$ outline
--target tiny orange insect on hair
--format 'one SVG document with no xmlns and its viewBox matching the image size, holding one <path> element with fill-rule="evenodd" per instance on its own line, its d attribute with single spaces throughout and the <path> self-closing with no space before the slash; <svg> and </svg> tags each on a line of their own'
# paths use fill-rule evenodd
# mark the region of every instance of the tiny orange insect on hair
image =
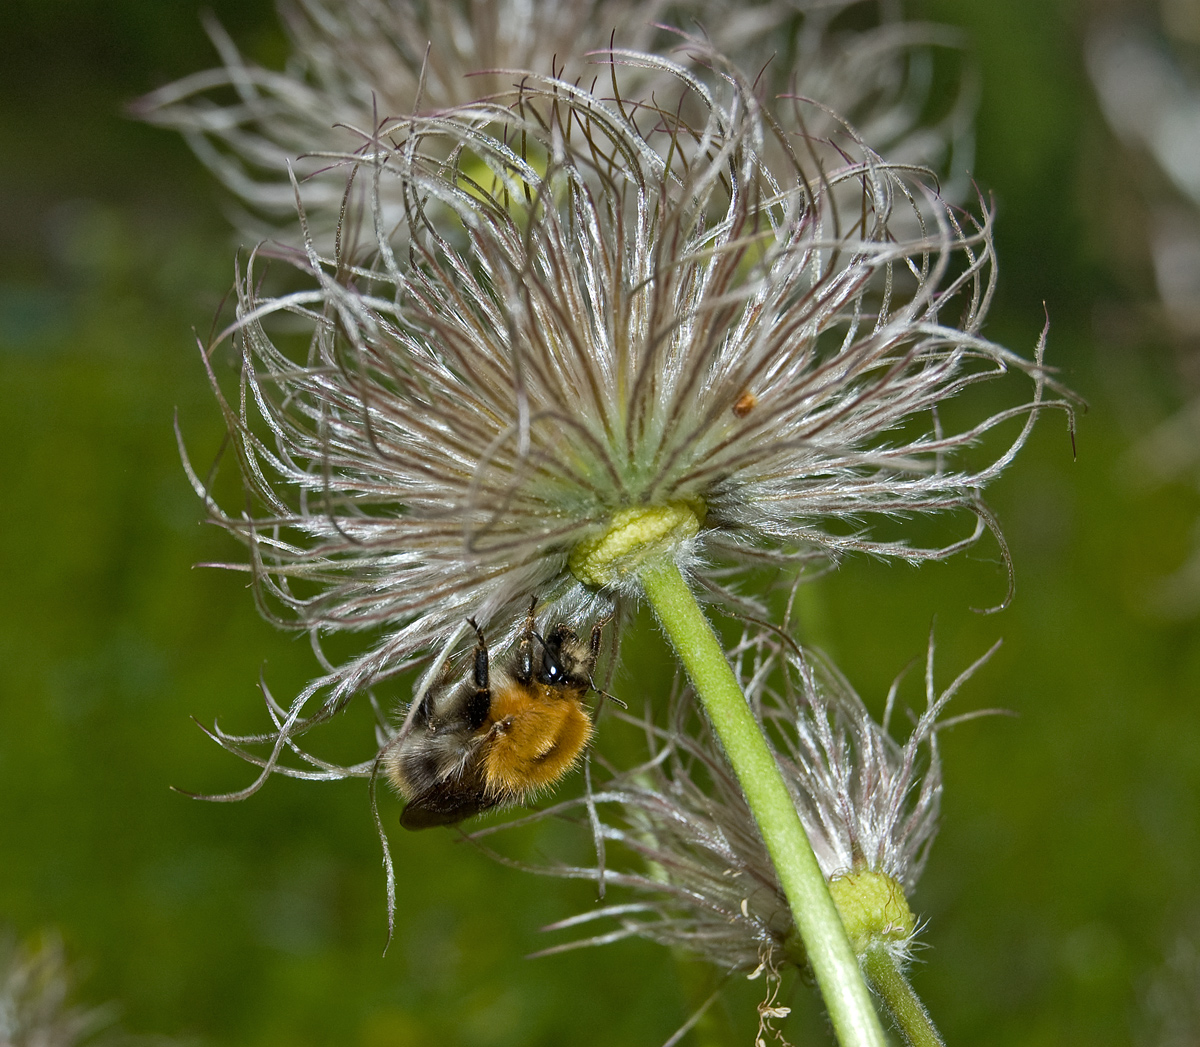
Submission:
<svg viewBox="0 0 1200 1047">
<path fill-rule="evenodd" d="M 734 414 L 739 418 L 745 418 L 757 406 L 758 400 L 754 393 L 748 390 L 744 390 L 735 402 L 732 408 Z"/>
<path fill-rule="evenodd" d="M 536 631 L 532 608 L 510 664 L 492 665 L 483 631 L 470 619 L 477 641 L 468 679 L 436 683 L 411 710 L 395 740 L 385 750 L 380 760 L 389 779 L 407 803 L 400 817 L 401 825 L 412 830 L 454 824 L 491 808 L 523 803 L 560 781 L 578 762 L 593 734 L 592 716 L 582 700 L 593 687 L 592 675 L 599 653 L 603 621 L 594 625 L 589 642 L 582 641 L 567 625 L 558 624 L 545 638 Z"/>
</svg>

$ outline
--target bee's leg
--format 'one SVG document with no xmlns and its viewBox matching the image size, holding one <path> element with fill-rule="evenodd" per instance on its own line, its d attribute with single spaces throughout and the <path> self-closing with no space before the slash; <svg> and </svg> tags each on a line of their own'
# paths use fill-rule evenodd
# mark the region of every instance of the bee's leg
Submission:
<svg viewBox="0 0 1200 1047">
<path fill-rule="evenodd" d="M 587 676 L 589 687 L 597 692 L 601 698 L 610 700 L 624 709 L 628 709 L 627 703 L 595 685 L 592 676 L 599 658 L 602 633 L 605 627 L 612 621 L 613 615 L 608 614 L 595 623 L 591 632 L 589 658 L 587 669 Z"/>
<path fill-rule="evenodd" d="M 474 619 L 467 619 L 477 635 L 477 642 L 475 650 L 473 672 L 474 691 L 468 696 L 466 704 L 466 717 L 472 729 L 478 729 L 486 721 L 491 703 L 489 680 L 489 656 L 485 638 Z"/>
<path fill-rule="evenodd" d="M 589 665 L 589 675 L 594 668 L 598 660 L 600 651 L 602 634 L 604 628 L 611 619 L 607 617 L 597 621 L 594 625 L 591 633 L 590 642 Z"/>
<path fill-rule="evenodd" d="M 531 602 L 527 618 L 525 631 L 518 642 L 516 662 L 512 673 L 520 684 L 529 684 L 533 678 L 534 642 L 539 639 L 536 632 L 534 612 L 536 601 L 536 596 Z"/>
</svg>

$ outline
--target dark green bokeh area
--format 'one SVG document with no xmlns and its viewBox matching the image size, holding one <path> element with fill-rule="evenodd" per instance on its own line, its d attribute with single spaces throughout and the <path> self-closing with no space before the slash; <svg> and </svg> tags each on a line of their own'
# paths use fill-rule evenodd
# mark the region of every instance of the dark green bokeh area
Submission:
<svg viewBox="0 0 1200 1047">
<path fill-rule="evenodd" d="M 258 674 L 286 698 L 317 669 L 306 640 L 279 633 L 258 619 L 243 576 L 192 566 L 240 555 L 230 539 L 209 526 L 183 475 L 171 427 L 175 410 L 195 460 L 207 465 L 220 447 L 221 424 L 195 350 L 231 282 L 234 251 L 220 193 L 179 140 L 121 116 L 132 97 L 214 61 L 192 3 L 155 0 L 5 0 L 0 9 L 0 388 L 6 504 L 0 516 L 0 922 L 24 936 L 55 928 L 86 971 L 85 998 L 120 1001 L 126 1027 L 218 1046 L 660 1045 L 715 984 L 709 971 L 640 942 L 531 961 L 523 956 L 552 942 L 537 928 L 595 904 L 594 890 L 505 869 L 443 831 L 393 836 L 399 883 L 398 933 L 385 957 L 384 878 L 364 782 L 317 784 L 277 779 L 244 804 L 197 803 L 168 787 L 212 793 L 246 785 L 252 770 L 207 741 L 188 717 L 245 731 L 264 726 Z M 1141 988 L 1199 906 L 1200 648 L 1195 621 L 1165 622 L 1148 605 L 1151 584 L 1184 560 L 1200 499 L 1186 488 L 1140 491 L 1123 465 L 1132 441 L 1182 401 L 1169 346 L 1140 326 L 1136 298 L 1150 291 L 1144 264 L 1117 235 L 1135 209 L 1105 194 L 1123 160 L 1105 132 L 1082 74 L 1079 13 L 1028 1 L 941 3 L 927 13 L 970 31 L 984 82 L 975 178 L 997 202 L 1001 289 L 986 334 L 1030 353 L 1049 308 L 1051 360 L 1092 405 L 1079 428 L 1077 461 L 1061 417 L 1044 417 L 1028 449 L 990 495 L 1018 565 L 1017 600 L 999 615 L 974 614 L 1004 593 L 995 544 L 922 570 L 851 560 L 805 603 L 806 623 L 877 710 L 893 675 L 922 654 L 934 619 L 943 684 L 1003 635 L 1004 647 L 964 690 L 957 711 L 1003 706 L 1019 715 L 966 722 L 942 736 L 946 784 L 943 825 L 913 906 L 928 921 L 915 982 L 952 1045 L 1116 1045 L 1134 1041 Z M 737 979 L 691 1044 L 752 1044 L 762 984 Z M 282 61 L 282 41 L 269 2 L 210 4 L 244 49 L 265 61 Z M 613 689 L 635 704 L 646 681 L 669 679 L 669 658 L 649 624 L 629 644 Z M 325 753 L 359 759 L 372 743 L 369 709 L 354 707 L 327 735 Z M 808 988 L 786 982 L 790 1041 L 817 1044 L 826 1036 Z M 551 830 L 517 844 L 530 858 L 555 851 Z M 910 705 L 920 700 L 917 671 L 903 692 Z M 399 804 L 387 798 L 383 818 L 394 827 Z"/>
</svg>

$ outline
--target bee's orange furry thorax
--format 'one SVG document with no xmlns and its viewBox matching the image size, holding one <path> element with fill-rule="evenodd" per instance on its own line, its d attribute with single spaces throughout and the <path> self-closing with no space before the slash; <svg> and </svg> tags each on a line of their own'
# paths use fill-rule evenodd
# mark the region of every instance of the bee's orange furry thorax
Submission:
<svg viewBox="0 0 1200 1047">
<path fill-rule="evenodd" d="M 506 686 L 494 688 L 488 719 L 493 731 L 483 761 L 484 778 L 489 792 L 526 795 L 556 783 L 573 767 L 592 734 L 591 720 L 581 703 L 582 695 L 568 697 L 550 687 L 535 684 L 531 687 Z"/>
</svg>

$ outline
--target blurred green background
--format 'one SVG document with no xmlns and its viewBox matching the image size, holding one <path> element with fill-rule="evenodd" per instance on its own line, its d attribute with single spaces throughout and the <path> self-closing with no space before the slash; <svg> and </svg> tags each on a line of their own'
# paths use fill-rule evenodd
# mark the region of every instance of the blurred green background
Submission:
<svg viewBox="0 0 1200 1047">
<path fill-rule="evenodd" d="M 122 106 L 143 92 L 215 62 L 191 0 L 4 0 L 0 8 L 0 389 L 6 505 L 0 518 L 0 922 L 23 936 L 57 928 L 85 971 L 84 997 L 120 1001 L 125 1027 L 212 1045 L 660 1045 L 707 993 L 711 974 L 647 944 L 628 943 L 552 959 L 522 958 L 549 943 L 537 928 L 595 903 L 588 887 L 532 878 L 494 864 L 445 832 L 393 836 L 400 888 L 397 937 L 385 957 L 384 879 L 364 783 L 312 784 L 278 779 L 241 805 L 196 803 L 167 786 L 212 793 L 245 785 L 250 770 L 206 740 L 188 716 L 238 729 L 261 729 L 257 674 L 287 696 L 316 670 L 308 644 L 261 623 L 241 577 L 191 565 L 239 555 L 229 538 L 207 526 L 182 473 L 171 427 L 175 409 L 198 462 L 216 453 L 222 428 L 197 358 L 192 328 L 204 335 L 232 278 L 233 250 L 221 193 L 178 138 L 125 119 Z M 999 293 L 986 334 L 1030 352 L 1049 308 L 1051 361 L 1089 402 L 1073 454 L 1061 419 L 1050 417 L 990 497 L 1018 565 L 1017 601 L 1002 614 L 975 615 L 1003 590 L 994 547 L 920 570 L 853 561 L 821 585 L 810 626 L 876 709 L 893 675 L 922 653 L 934 617 L 944 682 L 1003 635 L 1004 649 L 966 688 L 957 711 L 1003 705 L 1019 717 L 970 722 L 943 735 L 946 787 L 942 830 L 913 904 L 928 923 L 914 980 L 951 1044 L 1104 1045 L 1136 1042 L 1145 983 L 1200 905 L 1200 633 L 1195 622 L 1159 618 L 1146 594 L 1187 556 L 1200 496 L 1186 487 L 1139 490 L 1123 463 L 1132 442 L 1183 402 L 1176 347 L 1147 318 L 1152 284 L 1124 155 L 1104 127 L 1083 72 L 1080 42 L 1087 9 L 1043 0 L 936 1 L 926 13 L 969 30 L 983 81 L 975 178 L 998 203 Z M 269 0 L 210 0 L 209 6 L 251 56 L 278 64 L 285 50 Z M 694 1043 L 752 1043 L 762 983 L 733 985 Z M 650 626 L 629 646 L 614 691 L 670 671 Z M 789 981 L 784 994 L 797 1011 L 784 1030 L 796 1044 L 824 1042 L 808 989 Z M 328 739 L 326 752 L 361 757 L 371 734 L 366 710 L 353 708 Z"/>
</svg>

